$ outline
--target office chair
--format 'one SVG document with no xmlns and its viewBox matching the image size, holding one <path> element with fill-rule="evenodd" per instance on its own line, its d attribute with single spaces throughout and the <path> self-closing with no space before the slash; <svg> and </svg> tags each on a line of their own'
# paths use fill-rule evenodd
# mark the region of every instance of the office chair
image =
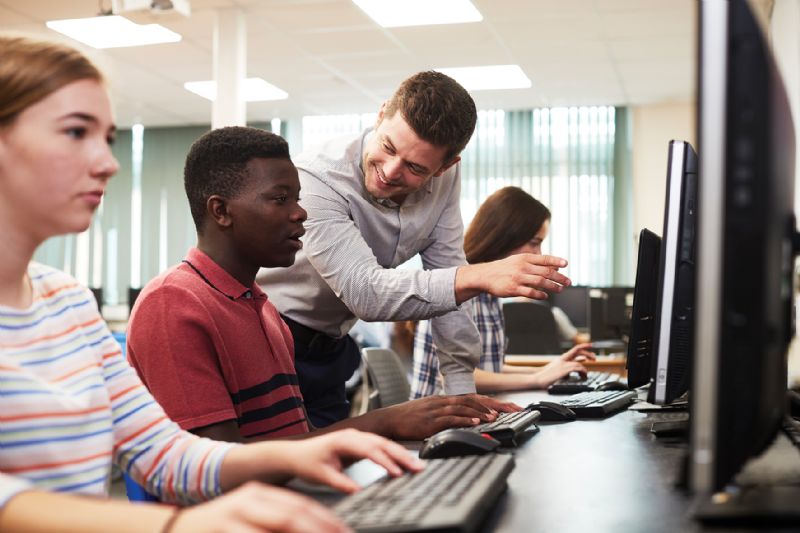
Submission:
<svg viewBox="0 0 800 533">
<path fill-rule="evenodd" d="M 134 502 L 159 502 L 158 498 L 157 498 L 146 491 L 144 487 L 135 482 L 128 474 L 123 472 L 123 477 L 127 496 L 129 501 Z"/>
<path fill-rule="evenodd" d="M 97 304 L 98 309 L 102 316 L 104 295 L 102 287 L 97 287 L 95 288 L 89 288 L 93 295 Z"/>
<path fill-rule="evenodd" d="M 506 354 L 561 354 L 561 345 L 557 325 L 550 306 L 545 303 L 533 301 L 511 301 L 503 303 L 503 309 L 507 341 Z"/>
<path fill-rule="evenodd" d="M 385 348 L 363 348 L 362 353 L 362 360 L 367 371 L 365 375 L 369 382 L 371 390 L 368 395 L 368 405 L 366 411 L 401 403 L 407 401 L 410 395 L 410 387 L 404 366 L 400 358 L 393 350 Z"/>
<path fill-rule="evenodd" d="M 128 287 L 128 305 L 129 315 L 142 289 L 140 288 Z"/>
</svg>

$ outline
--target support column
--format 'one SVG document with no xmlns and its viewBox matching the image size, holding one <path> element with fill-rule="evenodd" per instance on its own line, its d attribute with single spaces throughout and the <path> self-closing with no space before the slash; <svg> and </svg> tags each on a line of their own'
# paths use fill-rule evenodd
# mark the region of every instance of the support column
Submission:
<svg viewBox="0 0 800 533">
<path fill-rule="evenodd" d="M 213 39 L 213 73 L 217 88 L 217 94 L 212 106 L 212 128 L 218 128 L 226 126 L 244 126 L 246 122 L 246 103 L 240 96 L 246 73 L 246 27 L 243 14 L 240 9 L 232 8 L 217 10 Z"/>
</svg>

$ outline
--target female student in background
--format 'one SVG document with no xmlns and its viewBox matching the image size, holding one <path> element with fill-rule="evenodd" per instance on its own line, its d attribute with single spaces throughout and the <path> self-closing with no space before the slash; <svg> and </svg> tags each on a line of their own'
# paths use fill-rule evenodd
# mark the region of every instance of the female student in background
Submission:
<svg viewBox="0 0 800 533">
<path fill-rule="evenodd" d="M 541 254 L 541 245 L 548 233 L 551 215 L 547 207 L 518 187 L 505 187 L 490 195 L 480 207 L 465 234 L 464 247 L 467 261 L 471 264 L 492 261 L 520 253 Z M 594 354 L 587 350 L 591 345 L 587 343 L 578 344 L 543 367 L 513 367 L 503 363 L 506 342 L 502 309 L 500 299 L 484 292 L 466 303 L 472 306 L 472 316 L 481 334 L 482 352 L 479 368 L 475 369 L 475 380 L 478 393 L 483 393 L 544 388 L 573 371 L 587 372 L 580 360 L 594 359 Z M 412 399 L 440 393 L 441 389 L 437 359 L 428 321 L 418 323 L 415 335 L 413 357 Z"/>
<path fill-rule="evenodd" d="M 0 265 L 0 531 L 148 531 L 157 532 L 250 531 L 341 531 L 347 529 L 329 510 L 302 496 L 257 482 L 282 482 L 295 476 L 352 492 L 359 488 L 340 471 L 345 461 L 366 457 L 386 468 L 393 475 L 423 467 L 400 446 L 375 435 L 348 430 L 302 441 L 231 445 L 193 436 L 168 419 L 131 369 L 98 313 L 91 293 L 61 271 L 31 262 L 36 248 L 49 237 L 87 229 L 109 179 L 119 168 L 109 149 L 116 133 L 101 73 L 81 53 L 62 45 L 0 34 L 0 222 L 4 255 Z M 230 490 L 230 495 L 182 511 L 160 504 L 137 505 L 85 496 L 107 495 L 109 474 L 114 462 L 161 501 L 182 504 L 203 502 Z"/>
</svg>

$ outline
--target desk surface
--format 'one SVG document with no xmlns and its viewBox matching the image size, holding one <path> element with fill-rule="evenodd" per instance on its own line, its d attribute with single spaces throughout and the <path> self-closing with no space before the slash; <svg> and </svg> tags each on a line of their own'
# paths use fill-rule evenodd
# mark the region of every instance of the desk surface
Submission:
<svg viewBox="0 0 800 533">
<path fill-rule="evenodd" d="M 509 479 L 509 488 L 486 527 L 487 531 L 510 532 L 556 531 L 561 532 L 696 531 L 698 526 L 686 515 L 691 499 L 673 488 L 677 479 L 678 469 L 686 446 L 677 439 L 658 441 L 651 435 L 648 414 L 626 411 L 602 420 L 581 420 L 565 423 L 540 423 L 541 431 L 515 451 L 516 467 Z M 522 405 L 542 398 L 542 393 L 504 395 Z"/>
<path fill-rule="evenodd" d="M 691 516 L 692 497 L 675 486 L 688 443 L 680 438 L 657 438 L 649 431 L 652 421 L 686 415 L 682 413 L 665 413 L 649 414 L 633 411 L 625 411 L 601 420 L 582 420 L 566 423 L 540 423 L 541 431 L 515 450 L 516 466 L 508 481 L 509 487 L 485 526 L 483 531 L 510 532 L 555 531 L 559 533 L 576 532 L 682 532 L 705 531 Z M 541 392 L 502 395 L 522 405 L 544 397 Z M 784 465 L 787 451 L 796 465 L 800 465 L 800 456 L 782 435 L 783 443 L 779 464 Z M 771 468 L 776 468 L 773 458 Z"/>
<path fill-rule="evenodd" d="M 613 532 L 632 533 L 691 532 L 707 531 L 722 533 L 764 531 L 756 528 L 705 528 L 691 517 L 692 500 L 690 495 L 676 487 L 681 463 L 689 444 L 679 438 L 657 438 L 649 431 L 653 421 L 685 416 L 684 413 L 645 413 L 634 411 L 624 411 L 603 420 L 581 420 L 564 423 L 540 423 L 540 431 L 514 451 L 516 466 L 508 480 L 508 488 L 490 514 L 480 532 L 515 533 L 554 532 L 558 533 Z M 800 483 L 800 454 L 782 434 L 774 446 L 760 459 L 754 462 L 740 477 L 758 478 L 765 470 L 773 481 L 777 476 L 781 482 Z M 360 462 L 347 470 L 363 485 L 383 476 L 383 470 L 371 463 Z M 521 405 L 551 397 L 541 391 L 499 395 Z M 338 500 L 338 496 L 320 499 L 327 502 Z M 413 449 L 420 443 L 410 443 Z"/>
<path fill-rule="evenodd" d="M 626 357 L 619 355 L 598 355 L 596 361 L 589 361 L 581 362 L 590 370 L 595 371 L 612 372 L 624 375 L 627 375 L 626 364 Z M 504 363 L 514 366 L 543 366 L 552 361 L 555 356 L 541 355 L 506 355 Z"/>
<path fill-rule="evenodd" d="M 547 364 L 560 355 L 524 355 L 518 354 L 514 355 L 508 354 L 503 358 L 506 364 L 517 366 L 541 366 Z M 583 363 L 587 366 L 610 365 L 620 365 L 624 366 L 627 358 L 623 355 L 598 355 L 594 361 L 586 361 Z"/>
</svg>

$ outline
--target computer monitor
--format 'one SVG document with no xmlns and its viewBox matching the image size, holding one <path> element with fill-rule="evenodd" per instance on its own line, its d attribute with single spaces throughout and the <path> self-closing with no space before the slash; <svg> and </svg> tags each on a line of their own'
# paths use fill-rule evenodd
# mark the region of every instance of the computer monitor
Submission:
<svg viewBox="0 0 800 533">
<path fill-rule="evenodd" d="M 633 302 L 634 287 L 615 286 L 613 287 L 591 288 L 589 292 L 590 296 L 589 311 L 590 332 L 592 341 L 611 340 L 622 340 L 627 341 L 630 332 L 631 310 Z"/>
<path fill-rule="evenodd" d="M 613 334 L 617 338 L 628 338 L 630 330 L 631 312 L 634 288 L 625 286 L 615 286 L 602 289 L 604 294 L 605 304 L 605 316 L 606 326 Z"/>
<path fill-rule="evenodd" d="M 560 293 L 553 293 L 549 295 L 548 301 L 554 306 L 562 309 L 572 323 L 577 328 L 589 328 L 589 295 L 590 287 L 584 286 L 569 286 L 564 288 Z"/>
<path fill-rule="evenodd" d="M 700 17 L 698 116 L 700 161 L 698 254 L 695 351 L 692 389 L 690 450 L 688 456 L 689 488 L 703 496 L 721 490 L 729 484 L 744 464 L 771 444 L 784 416 L 787 384 L 787 346 L 792 335 L 792 272 L 797 240 L 793 210 L 795 137 L 787 95 L 765 37 L 750 6 L 743 0 L 699 2 Z M 718 504 L 725 498 L 700 499 Z M 710 515 L 708 505 L 699 516 Z M 797 499 L 793 500 L 793 511 L 797 514 Z"/>
<path fill-rule="evenodd" d="M 628 383 L 630 388 L 638 388 L 651 383 L 655 345 L 656 327 L 656 318 L 658 298 L 661 240 L 659 236 L 645 228 L 640 231 L 637 265 L 631 323 L 631 329 L 626 362 Z"/>
<path fill-rule="evenodd" d="M 689 143 L 674 140 L 669 142 L 666 197 L 658 279 L 657 308 L 655 315 L 655 326 L 653 367 L 651 375 L 653 382 L 649 391 L 648 401 L 660 405 L 669 404 L 689 390 L 694 318 L 697 182 L 697 155 Z"/>
</svg>

